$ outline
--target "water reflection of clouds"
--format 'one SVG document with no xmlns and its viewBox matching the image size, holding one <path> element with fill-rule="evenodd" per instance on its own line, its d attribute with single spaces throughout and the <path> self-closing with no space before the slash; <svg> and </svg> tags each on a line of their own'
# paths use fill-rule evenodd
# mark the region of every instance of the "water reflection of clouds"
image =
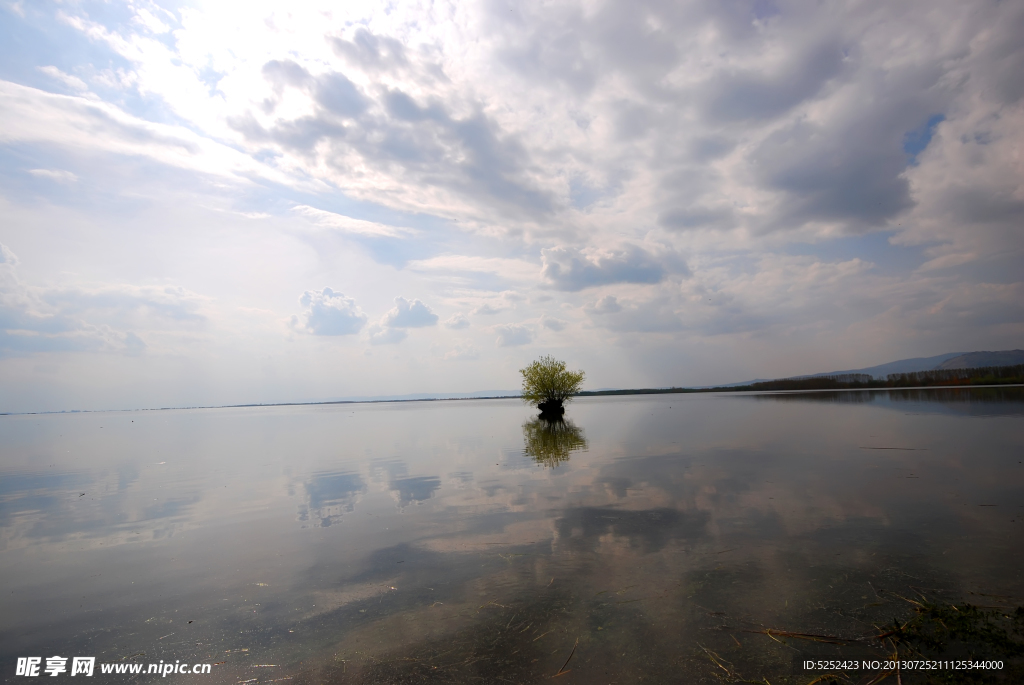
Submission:
<svg viewBox="0 0 1024 685">
<path fill-rule="evenodd" d="M 644 553 L 659 552 L 672 540 L 696 541 L 707 537 L 710 516 L 707 512 L 699 511 L 684 512 L 675 508 L 661 507 L 643 510 L 627 510 L 609 507 L 577 507 L 565 510 L 555 522 L 556 537 L 555 547 L 575 551 L 595 551 L 601 546 L 602 540 L 610 536 L 627 539 L 629 547 Z"/>
<path fill-rule="evenodd" d="M 441 486 L 441 479 L 436 476 L 410 476 L 408 467 L 405 461 L 398 459 L 376 460 L 370 463 L 370 477 L 379 482 L 383 480 L 386 488 L 397 501 L 400 508 L 430 499 Z"/>
<path fill-rule="evenodd" d="M 414 502 L 421 502 L 429 499 L 442 483 L 438 477 L 409 477 L 391 480 L 388 487 L 397 495 L 399 504 L 402 508 Z"/>
<path fill-rule="evenodd" d="M 367 486 L 362 477 L 354 473 L 329 473 L 315 475 L 305 483 L 306 497 L 306 505 L 300 508 L 299 520 L 304 522 L 311 521 L 314 527 L 327 527 L 338 522 L 344 514 L 352 512 L 359 496 L 367 490 Z"/>
<path fill-rule="evenodd" d="M 163 492 L 136 486 L 139 480 L 139 469 L 133 465 L 123 465 L 113 471 L 99 472 L 75 471 L 52 474 L 6 474 L 0 486 L 0 534 L 6 546 L 25 546 L 42 540 L 57 543 L 72 539 L 89 541 L 94 544 L 109 546 L 123 543 L 168 538 L 188 523 L 192 508 L 202 499 L 199 491 L 188 487 L 170 496 Z"/>
<path fill-rule="evenodd" d="M 882 574 L 886 564 L 927 576 L 927 562 L 951 548 L 943 563 L 1002 569 L 1021 555 L 1011 547 L 1009 515 L 1018 505 L 1024 471 L 1015 471 L 1020 435 L 1013 420 L 916 415 L 867 402 L 862 406 L 828 406 L 817 400 L 752 401 L 748 395 L 594 399 L 573 404 L 573 419 L 588 432 L 589 454 L 543 469 L 522 454 L 524 412 L 519 402 L 493 403 L 472 422 L 475 404 L 436 405 L 390 413 L 380 408 L 365 409 L 377 422 L 346 425 L 340 452 L 337 423 L 307 409 L 279 411 L 303 420 L 281 425 L 273 438 L 299 455 L 286 461 L 275 457 L 285 449 L 251 444 L 231 459 L 214 456 L 188 465 L 101 469 L 0 479 L 0 527 L 44 536 L 43 518 L 51 528 L 86 531 L 104 544 L 93 566 L 107 574 L 107 543 L 145 527 L 154 537 L 193 525 L 203 530 L 181 542 L 199 558 L 216 556 L 225 569 L 242 567 L 247 587 L 270 579 L 259 615 L 288 606 L 288 618 L 336 613 L 295 627 L 317 631 L 330 624 L 334 640 L 394 635 L 379 648 L 409 654 L 418 636 L 443 635 L 450 625 L 470 625 L 496 608 L 479 609 L 490 598 L 505 606 L 538 593 L 575 592 L 583 616 L 610 595 L 602 616 L 623 619 L 627 609 L 676 621 L 693 605 L 761 609 L 784 592 L 790 604 L 815 588 L 823 560 L 840 570 Z M 184 579 L 208 578 L 212 592 L 239 590 L 239 575 L 208 573 L 208 559 L 155 566 L 163 540 L 151 546 L 123 546 L 120 560 L 136 553 L 154 588 L 176 592 L 195 608 L 205 601 Z M 193 452 L 218 455 L 211 446 L 250 434 L 272 410 L 240 411 L 247 424 L 206 435 Z M 86 594 L 96 581 L 86 581 L 71 545 L 34 539 L 63 557 L 65 586 Z M 248 571 L 233 539 L 260 541 Z M 296 505 L 306 525 L 329 528 L 295 535 Z M 285 555 L 278 579 L 266 570 L 279 563 L 271 550 Z M 225 614 L 209 620 L 219 629 L 235 620 Z M 642 588 L 642 595 L 616 594 L 628 586 Z M 898 445 L 919 451 L 861 449 Z M 26 588 L 36 579 L 25 572 L 20 585 Z M 148 441 L 125 444 L 133 453 Z M 825 583 L 820 600 L 834 596 Z M 1002 548 L 987 543 L 1000 535 Z M 520 468 L 505 468 L 513 456 Z M 45 610 L 57 616 L 52 599 Z"/>
<path fill-rule="evenodd" d="M 441 478 L 434 476 L 409 476 L 407 466 L 403 460 L 373 460 L 368 466 L 368 480 L 358 473 L 351 471 L 314 474 L 304 485 L 306 502 L 299 508 L 299 520 L 314 527 L 328 527 L 341 521 L 344 515 L 353 512 L 356 505 L 370 490 L 369 482 L 377 483 L 375 490 L 385 490 L 391 494 L 401 508 L 430 499 L 441 486 Z M 453 473 L 454 481 L 465 484 L 472 481 L 472 472 Z"/>
</svg>

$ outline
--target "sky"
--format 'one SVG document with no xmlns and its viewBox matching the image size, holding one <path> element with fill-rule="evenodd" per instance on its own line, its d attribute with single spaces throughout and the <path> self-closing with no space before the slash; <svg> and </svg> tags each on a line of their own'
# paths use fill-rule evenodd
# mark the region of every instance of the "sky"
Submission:
<svg viewBox="0 0 1024 685">
<path fill-rule="evenodd" d="M 901 358 L 1024 346 L 1024 2 L 693 0 L 617 2 L 425 2 L 2 0 L 0 12 L 0 412 L 53 411 L 326 400 L 347 397 L 516 389 L 524 365 L 548 353 L 587 373 L 586 388 L 704 385 L 870 366 Z"/>
</svg>

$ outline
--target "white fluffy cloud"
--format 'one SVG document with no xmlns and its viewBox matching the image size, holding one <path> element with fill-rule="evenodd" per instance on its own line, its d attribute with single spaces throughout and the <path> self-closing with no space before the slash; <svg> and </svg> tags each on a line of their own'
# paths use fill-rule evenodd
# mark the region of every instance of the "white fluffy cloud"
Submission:
<svg viewBox="0 0 1024 685">
<path fill-rule="evenodd" d="M 302 317 L 304 329 L 315 335 L 330 336 L 352 335 L 358 333 L 366 323 L 367 317 L 356 304 L 352 298 L 345 297 L 343 293 L 333 291 L 330 287 L 326 287 L 321 291 L 305 291 L 299 299 L 299 303 L 307 308 Z M 293 324 L 298 323 L 298 318 L 293 316 Z"/>
<path fill-rule="evenodd" d="M 426 305 L 418 299 L 408 300 L 401 297 L 395 297 L 395 306 L 384 315 L 381 322 L 382 326 L 390 328 L 416 328 L 436 325 L 439 317 Z"/>
</svg>

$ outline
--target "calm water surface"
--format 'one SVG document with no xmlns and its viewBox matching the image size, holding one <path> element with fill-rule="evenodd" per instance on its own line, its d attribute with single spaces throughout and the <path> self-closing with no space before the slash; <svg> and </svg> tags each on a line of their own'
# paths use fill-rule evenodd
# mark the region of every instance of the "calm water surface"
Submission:
<svg viewBox="0 0 1024 685">
<path fill-rule="evenodd" d="M 752 395 L 674 395 L 581 399 L 570 405 L 565 425 L 538 423 L 529 408 L 514 400 L 101 413 L 0 417 L 0 655 L 3 678 L 14 682 L 17 656 L 90 655 L 98 661 L 216 663 L 209 676 L 167 676 L 165 682 L 539 682 L 557 674 L 560 683 L 705 682 L 741 679 L 807 683 L 801 660 L 832 655 L 886 656 L 869 642 L 840 645 L 765 635 L 764 628 L 855 638 L 913 608 L 899 597 L 975 598 L 975 603 L 1013 607 L 1024 602 L 1024 396 L 1020 389 Z M 153 676 L 110 676 L 110 682 L 153 682 Z"/>
</svg>

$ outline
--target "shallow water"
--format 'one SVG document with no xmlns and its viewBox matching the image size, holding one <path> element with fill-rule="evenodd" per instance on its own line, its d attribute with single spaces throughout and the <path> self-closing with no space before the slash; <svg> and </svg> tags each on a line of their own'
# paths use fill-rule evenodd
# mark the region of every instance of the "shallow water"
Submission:
<svg viewBox="0 0 1024 685">
<path fill-rule="evenodd" d="M 559 683 L 716 682 L 740 679 L 806 683 L 821 671 L 803 671 L 802 660 L 827 656 L 886 657 L 882 646 L 858 639 L 913 609 L 905 599 L 926 597 L 1008 607 L 1024 603 L 1024 394 L 1020 389 L 710 395 L 706 394 L 581 398 L 570 405 L 565 426 L 538 424 L 529 408 L 514 400 L 501 400 L 0 416 L 0 655 L 3 677 L 13 681 L 17 656 L 95 656 L 97 661 L 214 663 L 212 675 L 164 677 L 190 682 L 537 682 L 558 674 Z M 767 636 L 765 628 L 850 639 L 843 644 Z M 153 676 L 120 676 L 109 682 L 152 681 Z"/>
</svg>

